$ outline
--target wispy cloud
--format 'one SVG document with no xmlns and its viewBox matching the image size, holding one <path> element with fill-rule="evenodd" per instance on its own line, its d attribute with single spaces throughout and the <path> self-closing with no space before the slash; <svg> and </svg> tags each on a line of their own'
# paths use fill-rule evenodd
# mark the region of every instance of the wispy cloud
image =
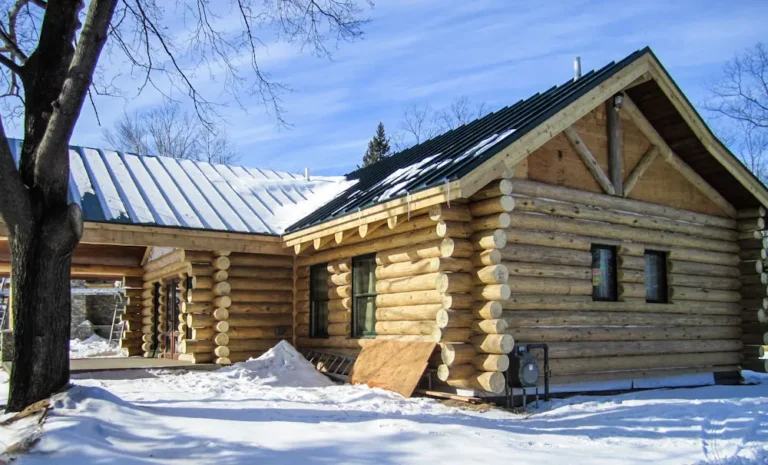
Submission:
<svg viewBox="0 0 768 465">
<path fill-rule="evenodd" d="M 277 129 L 273 115 L 267 114 L 254 97 L 242 97 L 247 113 L 233 104 L 223 110 L 230 132 L 238 145 L 243 164 L 295 171 L 310 165 L 317 174 L 343 173 L 357 167 L 379 120 L 391 131 L 397 127 L 404 104 L 423 101 L 439 108 L 461 94 L 498 108 L 565 81 L 572 75 L 571 59 L 580 54 L 586 69 L 598 68 L 649 44 L 695 103 L 703 98 L 703 84 L 737 51 L 765 38 L 764 18 L 768 17 L 768 2 L 737 0 L 718 2 L 651 0 L 640 2 L 589 1 L 557 2 L 512 2 L 505 0 L 392 0 L 377 3 L 362 41 L 340 45 L 330 61 L 307 55 L 293 45 L 280 43 L 265 31 L 267 46 L 259 55 L 260 65 L 277 80 L 296 90 L 282 97 L 290 129 Z M 99 100 L 102 122 L 108 125 L 126 109 L 149 105 L 158 100 L 158 94 L 150 92 L 126 103 L 119 100 Z M 103 144 L 91 110 L 84 111 L 72 142 L 91 146 Z M 213 95 L 221 94 L 222 81 L 213 70 L 201 70 L 195 77 Z M 220 19 L 236 29 L 238 23 L 225 11 Z M 240 57 L 243 70 L 247 71 L 247 57 Z"/>
</svg>

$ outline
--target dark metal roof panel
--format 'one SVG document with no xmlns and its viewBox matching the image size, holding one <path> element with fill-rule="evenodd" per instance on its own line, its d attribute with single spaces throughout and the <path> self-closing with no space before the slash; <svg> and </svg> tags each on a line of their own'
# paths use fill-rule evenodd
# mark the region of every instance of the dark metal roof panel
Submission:
<svg viewBox="0 0 768 465">
<path fill-rule="evenodd" d="M 362 168 L 348 174 L 347 178 L 359 180 L 356 184 L 324 206 L 288 228 L 285 232 L 292 232 L 352 213 L 391 200 L 462 178 L 509 145 L 591 90 L 650 50 L 646 48 L 635 52 L 619 62 L 611 63 L 599 70 L 589 72 L 577 80 L 572 80 L 509 106 L 400 152 L 368 167 Z"/>
</svg>

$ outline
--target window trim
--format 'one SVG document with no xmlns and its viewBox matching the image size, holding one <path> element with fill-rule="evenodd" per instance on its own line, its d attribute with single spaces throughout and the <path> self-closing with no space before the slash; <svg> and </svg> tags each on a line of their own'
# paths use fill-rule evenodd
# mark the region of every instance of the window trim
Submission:
<svg viewBox="0 0 768 465">
<path fill-rule="evenodd" d="M 646 273 L 645 282 L 646 294 L 645 299 L 646 303 L 661 304 L 668 304 L 669 302 L 668 280 L 667 257 L 667 252 L 663 251 L 645 249 L 643 256 L 646 268 L 645 273 Z M 662 276 L 662 280 L 659 286 L 661 298 L 657 300 L 649 300 L 648 297 L 649 283 L 647 279 L 647 268 L 649 264 L 647 257 L 649 255 L 653 255 L 661 258 L 662 260 L 658 263 L 661 263 L 663 273 L 656 273 L 660 276 Z"/>
<path fill-rule="evenodd" d="M 328 275 L 326 279 L 330 279 L 330 273 L 327 269 L 328 264 L 326 263 L 310 265 L 309 284 L 309 291 L 310 319 L 309 330 L 310 328 L 309 338 L 322 339 L 329 338 L 328 329 L 329 322 L 326 315 L 325 334 L 316 331 L 317 325 L 313 324 L 313 313 L 316 313 L 314 302 L 324 302 L 327 304 L 330 300 L 327 293 L 328 284 L 326 284 L 326 294 L 324 300 L 315 300 L 314 287 L 313 270 L 318 269 L 324 269 Z"/>
<path fill-rule="evenodd" d="M 618 247 L 612 245 L 602 244 L 596 244 L 592 243 L 590 251 L 594 260 L 594 250 L 610 250 L 612 253 L 611 267 L 613 270 L 613 289 L 614 298 L 605 298 L 595 296 L 594 275 L 593 278 L 593 283 L 592 300 L 599 302 L 615 302 L 619 301 L 618 284 Z M 594 265 L 591 265 L 591 269 L 594 270 Z"/>
<path fill-rule="evenodd" d="M 374 324 L 375 322 L 375 310 L 376 312 L 375 298 L 378 294 L 376 292 L 357 295 L 355 288 L 355 275 L 356 263 L 365 260 L 373 260 L 374 270 L 373 269 L 374 289 L 375 289 L 376 282 L 375 271 L 376 264 L 375 260 L 376 254 L 374 253 L 367 254 L 352 257 L 351 264 L 352 281 L 351 285 L 352 315 L 351 314 L 352 323 L 350 330 L 350 338 L 357 339 L 375 339 L 377 335 L 376 336 L 375 330 L 373 334 L 357 334 L 357 318 L 359 309 L 357 304 L 358 298 L 367 298 L 374 297 L 374 303 L 373 307 L 374 314 Z"/>
</svg>

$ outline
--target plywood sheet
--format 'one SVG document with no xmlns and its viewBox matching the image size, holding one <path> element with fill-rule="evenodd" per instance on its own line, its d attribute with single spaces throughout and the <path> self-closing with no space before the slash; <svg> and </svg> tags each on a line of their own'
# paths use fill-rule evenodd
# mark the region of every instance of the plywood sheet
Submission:
<svg viewBox="0 0 768 465">
<path fill-rule="evenodd" d="M 428 361 L 436 346 L 435 342 L 413 342 L 381 340 L 365 346 L 360 353 L 352 369 L 349 379 L 352 384 L 365 384 L 371 387 L 377 387 L 396 392 L 406 397 L 410 397 L 418 384 L 427 366 Z"/>
</svg>

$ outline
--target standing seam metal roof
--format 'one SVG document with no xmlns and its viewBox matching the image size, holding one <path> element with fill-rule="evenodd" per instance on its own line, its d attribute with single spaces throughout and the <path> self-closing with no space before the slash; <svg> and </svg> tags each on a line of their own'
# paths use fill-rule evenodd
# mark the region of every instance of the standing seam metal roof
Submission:
<svg viewBox="0 0 768 465">
<path fill-rule="evenodd" d="M 311 214 L 286 229 L 288 233 L 368 208 L 378 203 L 394 199 L 461 178 L 476 168 L 525 134 L 646 53 L 652 53 L 648 47 L 635 52 L 618 62 L 612 62 L 598 71 L 590 71 L 577 80 L 572 80 L 509 106 L 400 152 L 370 166 L 355 171 L 346 175 L 350 179 L 358 179 L 359 182 Z"/>
<path fill-rule="evenodd" d="M 343 177 L 329 177 L 317 176 L 308 181 L 303 176 L 290 173 L 152 156 L 142 156 L 113 151 L 71 146 L 70 151 L 69 201 L 80 204 L 86 221 L 122 223 L 275 235 L 282 233 L 287 218 L 294 218 L 298 206 L 317 196 L 318 188 L 342 181 Z M 22 141 L 18 139 L 9 139 L 12 153 L 18 165 Z"/>
</svg>

